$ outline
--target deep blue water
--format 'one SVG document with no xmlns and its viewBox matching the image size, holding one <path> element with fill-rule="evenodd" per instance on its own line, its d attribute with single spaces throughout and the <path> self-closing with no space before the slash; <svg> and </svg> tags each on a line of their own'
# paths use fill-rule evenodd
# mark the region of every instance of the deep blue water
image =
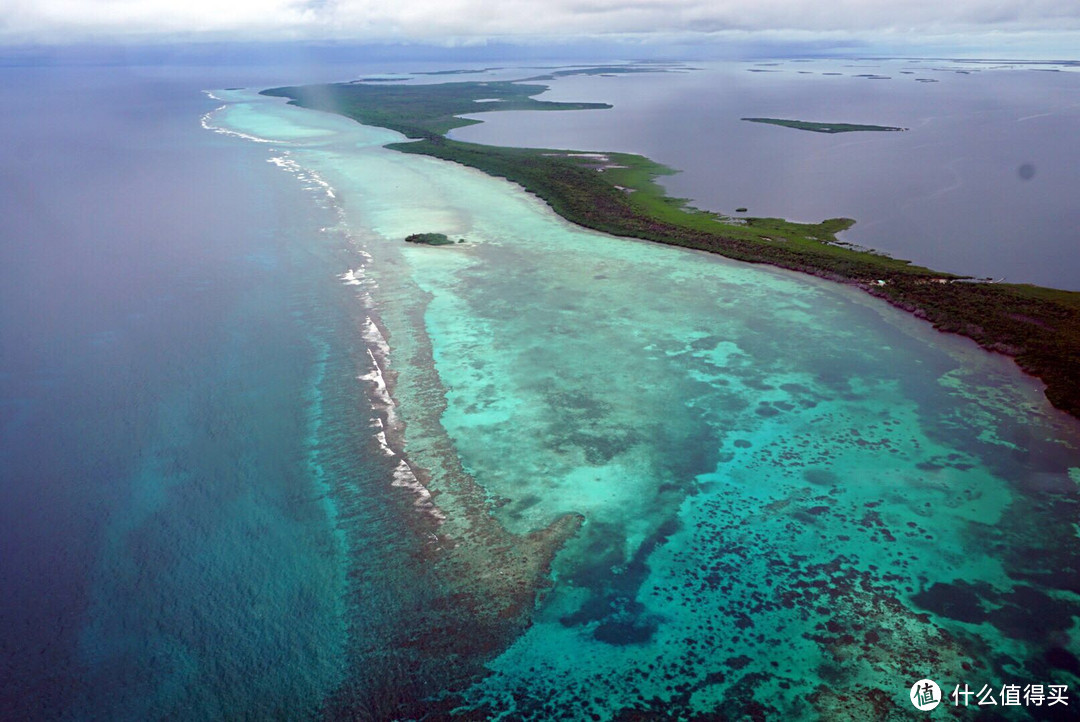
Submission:
<svg viewBox="0 0 1080 722">
<path fill-rule="evenodd" d="M 387 474 L 378 460 L 367 462 L 362 445 L 369 435 L 355 359 L 363 356 L 342 287 L 333 276 L 346 244 L 332 232 L 333 213 L 299 192 L 296 179 L 265 162 L 265 149 L 203 130 L 198 118 L 217 105 L 199 90 L 243 79 L 248 72 L 122 68 L 4 69 L 0 87 L 0 113 L 6 137 L 0 152 L 3 218 L 0 246 L 0 624 L 0 703 L 6 718 L 218 718 L 241 712 L 295 716 L 312 707 L 339 682 L 344 658 L 345 525 L 321 484 L 320 468 L 333 463 L 355 480 Z M 350 449 L 327 440 L 351 422 Z M 264 70 L 264 83 L 281 77 Z"/>
</svg>

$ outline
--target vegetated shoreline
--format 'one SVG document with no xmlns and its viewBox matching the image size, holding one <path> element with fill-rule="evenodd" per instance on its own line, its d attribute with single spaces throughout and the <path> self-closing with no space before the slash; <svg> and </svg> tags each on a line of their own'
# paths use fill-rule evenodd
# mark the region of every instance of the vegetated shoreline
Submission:
<svg viewBox="0 0 1080 722">
<path fill-rule="evenodd" d="M 857 287 L 931 323 L 937 330 L 967 336 L 985 349 L 1011 356 L 1023 371 L 1043 381 L 1050 404 L 1080 420 L 1080 293 L 1024 284 L 993 283 L 937 271 L 837 241 L 835 234 L 852 226 L 853 219 L 835 218 L 814 225 L 773 218 L 734 218 L 688 207 L 685 200 L 669 197 L 654 179 L 674 171 L 639 155 L 492 146 L 450 140 L 444 136 L 452 129 L 481 121 L 456 117 L 462 114 L 508 110 L 603 109 L 611 106 L 598 103 L 555 103 L 532 99 L 548 86 L 497 81 L 413 85 L 345 83 L 267 89 L 261 94 L 289 98 L 291 104 L 340 114 L 367 125 L 384 127 L 404 134 L 411 142 L 389 144 L 387 148 L 452 161 L 516 183 L 547 202 L 555 212 L 572 223 L 601 232 L 712 252 L 740 261 L 768 264 Z M 499 97 L 504 103 L 476 102 Z"/>
</svg>

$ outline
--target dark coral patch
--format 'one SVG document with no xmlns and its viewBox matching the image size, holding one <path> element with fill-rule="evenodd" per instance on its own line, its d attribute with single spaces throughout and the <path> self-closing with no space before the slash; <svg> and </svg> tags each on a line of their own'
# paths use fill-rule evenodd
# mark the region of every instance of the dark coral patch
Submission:
<svg viewBox="0 0 1080 722">
<path fill-rule="evenodd" d="M 617 646 L 623 646 L 644 643 L 650 641 L 657 629 L 657 623 L 638 619 L 632 622 L 612 621 L 602 623 L 594 630 L 593 635 L 598 641 Z"/>
<path fill-rule="evenodd" d="M 913 601 L 921 607 L 941 616 L 969 623 L 981 623 L 987 620 L 987 614 L 981 603 L 980 597 L 972 585 L 961 581 L 954 584 L 937 583 L 913 596 Z"/>
<path fill-rule="evenodd" d="M 752 661 L 751 658 L 745 655 L 738 655 L 740 656 L 728 658 L 725 662 L 725 666 L 731 669 L 740 670 L 744 668 Z"/>
<path fill-rule="evenodd" d="M 810 483 L 815 485 L 831 487 L 836 486 L 840 483 L 840 477 L 834 472 L 827 469 L 819 469 L 811 468 L 803 471 L 803 477 Z"/>
<path fill-rule="evenodd" d="M 1009 637 L 1034 642 L 1042 642 L 1052 633 L 1067 629 L 1071 624 L 1073 615 L 1080 612 L 1075 604 L 1054 598 L 1032 587 L 1022 586 L 1014 589 L 1011 593 L 1002 596 L 1003 605 L 989 614 L 990 621 Z"/>
<path fill-rule="evenodd" d="M 1080 660 L 1072 653 L 1061 647 L 1053 647 L 1045 653 L 1045 661 L 1052 667 L 1068 671 L 1080 677 Z"/>
</svg>

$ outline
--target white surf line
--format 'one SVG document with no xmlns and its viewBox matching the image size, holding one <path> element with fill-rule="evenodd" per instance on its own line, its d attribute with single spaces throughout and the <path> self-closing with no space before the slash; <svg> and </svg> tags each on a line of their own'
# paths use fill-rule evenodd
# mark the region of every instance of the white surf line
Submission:
<svg viewBox="0 0 1080 722">
<path fill-rule="evenodd" d="M 337 201 L 337 196 L 333 186 L 318 173 L 305 167 L 290 157 L 290 152 L 286 150 L 279 155 L 268 158 L 267 162 L 277 166 L 287 172 L 291 173 L 299 180 L 305 183 L 304 190 L 313 191 L 321 191 L 332 201 Z M 337 214 L 340 219 L 344 217 L 340 207 Z"/>
<path fill-rule="evenodd" d="M 402 424 L 396 412 L 396 404 L 389 393 L 379 359 L 380 357 L 386 365 L 390 350 L 385 338 L 369 315 L 365 320 L 362 336 L 365 342 L 375 347 L 376 353 L 369 347 L 367 352 L 372 365 L 372 371 L 357 378 L 369 384 L 377 403 L 372 403 L 372 410 L 377 413 L 382 412 L 386 417 L 386 425 L 377 416 L 372 426 L 377 428 L 376 437 L 384 454 L 390 457 L 397 457 L 399 461 L 393 472 L 392 486 L 410 490 L 416 497 L 413 503 L 417 509 L 429 514 L 441 523 L 446 519 L 445 514 L 433 503 L 431 493 L 420 481 L 412 467 L 407 460 L 390 446 L 386 433 L 387 429 L 400 432 Z"/>
<path fill-rule="evenodd" d="M 355 269 L 350 268 L 344 273 L 337 276 L 342 281 L 344 285 L 362 285 L 364 276 L 363 267 Z"/>
<path fill-rule="evenodd" d="M 220 111 L 228 107 L 228 104 L 224 104 L 202 115 L 200 121 L 200 125 L 205 129 L 219 134 L 228 135 L 260 143 L 281 143 L 279 141 L 263 138 L 237 131 L 231 130 L 212 124 L 211 119 Z M 211 99 L 219 101 L 225 100 L 215 95 L 211 91 L 205 90 L 203 92 Z"/>
<path fill-rule="evenodd" d="M 386 415 L 386 424 L 376 415 L 371 426 L 376 429 L 375 436 L 383 453 L 389 457 L 399 457 L 399 462 L 393 473 L 392 486 L 406 488 L 415 494 L 414 506 L 442 523 L 447 517 L 433 502 L 431 493 L 420 481 L 410 464 L 390 446 L 386 430 L 399 433 L 404 426 L 396 412 L 396 404 L 390 395 L 379 360 L 386 364 L 390 354 L 389 344 L 369 315 L 365 320 L 362 338 L 377 350 L 375 354 L 369 347 L 367 351 L 373 370 L 356 378 L 369 385 L 378 403 L 372 403 L 372 411 Z M 333 187 L 319 173 L 304 167 L 293 158 L 287 149 L 269 158 L 268 162 L 292 174 L 304 184 L 303 188 L 308 191 L 321 190 L 335 207 L 339 205 Z M 215 126 L 211 122 L 213 115 L 229 106 L 223 105 L 202 117 L 202 126 L 208 130 L 261 143 L 289 144 Z M 337 276 L 347 285 L 363 285 L 366 280 L 362 266 Z M 364 260 L 370 262 L 372 256 L 360 250 Z M 338 206 L 338 216 L 344 220 L 344 210 Z M 370 300 L 369 294 L 365 294 L 365 300 Z"/>
<path fill-rule="evenodd" d="M 200 122 L 201 126 L 205 129 L 217 133 L 237 137 L 254 142 L 269 144 L 287 144 L 280 141 L 263 138 L 237 131 L 231 130 L 211 124 L 211 120 L 214 115 L 229 106 L 223 105 L 203 115 Z"/>
</svg>

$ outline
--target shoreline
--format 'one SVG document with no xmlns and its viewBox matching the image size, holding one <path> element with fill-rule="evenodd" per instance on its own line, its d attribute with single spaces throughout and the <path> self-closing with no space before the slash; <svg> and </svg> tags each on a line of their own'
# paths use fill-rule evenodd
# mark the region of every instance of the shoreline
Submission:
<svg viewBox="0 0 1080 722">
<path fill-rule="evenodd" d="M 389 149 L 452 161 L 512 181 L 543 200 L 559 215 L 573 224 L 613 235 L 703 250 L 741 261 L 768 264 L 856 287 L 932 324 L 937 330 L 969 337 L 987 351 L 1009 355 L 1023 372 L 1044 382 L 1046 399 L 1055 407 L 1080 420 L 1080 380 L 1073 371 L 1080 366 L 1080 293 L 1024 284 L 991 283 L 926 268 L 876 252 L 856 249 L 836 239 L 836 234 L 854 225 L 852 219 L 829 219 L 817 224 L 794 223 L 779 218 L 730 217 L 689 207 L 683 199 L 670 198 L 654 179 L 674 171 L 643 156 L 582 150 L 515 148 L 452 141 L 445 136 L 451 129 L 481 121 L 456 117 L 462 114 L 528 108 L 533 110 L 602 109 L 604 104 L 556 103 L 531 99 L 548 86 L 502 82 L 399 86 L 347 84 L 284 87 L 264 90 L 260 94 L 289 98 L 289 104 L 336 113 L 361 123 L 398 131 L 411 140 L 387 145 Z M 476 98 L 506 97 L 510 103 L 476 103 Z"/>
</svg>

